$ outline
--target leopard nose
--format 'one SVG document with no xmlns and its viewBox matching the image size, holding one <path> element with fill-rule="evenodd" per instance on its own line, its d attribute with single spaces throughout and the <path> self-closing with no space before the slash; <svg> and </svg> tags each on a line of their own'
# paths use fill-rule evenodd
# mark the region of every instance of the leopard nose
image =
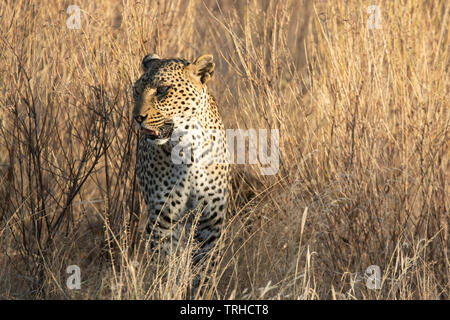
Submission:
<svg viewBox="0 0 450 320">
<path fill-rule="evenodd" d="M 135 121 L 140 124 L 147 118 L 147 114 L 146 116 L 138 115 L 134 117 Z"/>
</svg>

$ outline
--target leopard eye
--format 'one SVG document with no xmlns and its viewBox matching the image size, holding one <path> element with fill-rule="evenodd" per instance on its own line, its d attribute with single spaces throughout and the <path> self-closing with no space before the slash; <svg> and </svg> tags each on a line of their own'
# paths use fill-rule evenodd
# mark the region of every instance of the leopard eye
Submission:
<svg viewBox="0 0 450 320">
<path fill-rule="evenodd" d="M 170 88 L 170 86 L 162 86 L 157 88 L 156 95 L 160 97 L 160 98 L 166 95 L 168 92 Z"/>
<path fill-rule="evenodd" d="M 140 92 L 138 88 L 139 87 L 133 86 L 133 92 L 135 100 L 138 96 L 139 96 Z"/>
</svg>

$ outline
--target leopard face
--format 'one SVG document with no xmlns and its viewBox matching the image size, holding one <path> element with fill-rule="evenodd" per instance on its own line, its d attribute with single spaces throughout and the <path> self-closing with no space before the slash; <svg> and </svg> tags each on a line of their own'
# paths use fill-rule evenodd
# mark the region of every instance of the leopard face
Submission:
<svg viewBox="0 0 450 320">
<path fill-rule="evenodd" d="M 157 145 L 167 143 L 174 129 L 179 126 L 185 119 L 193 117 L 202 117 L 208 104 L 208 95 L 205 84 L 214 72 L 214 65 L 211 55 L 203 55 L 190 64 L 186 60 L 178 59 L 161 59 L 155 55 L 147 55 L 142 62 L 143 75 L 137 80 L 133 88 L 134 107 L 133 116 L 138 129 Z"/>
</svg>

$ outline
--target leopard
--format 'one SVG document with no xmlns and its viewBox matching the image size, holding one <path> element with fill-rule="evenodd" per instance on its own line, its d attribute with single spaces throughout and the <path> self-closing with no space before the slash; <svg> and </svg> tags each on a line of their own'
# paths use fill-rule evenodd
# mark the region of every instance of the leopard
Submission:
<svg viewBox="0 0 450 320">
<path fill-rule="evenodd" d="M 177 58 L 161 58 L 155 54 L 146 54 L 141 63 L 142 74 L 133 86 L 134 108 L 132 114 L 139 135 L 136 162 L 136 172 L 148 214 L 146 231 L 150 239 L 150 247 L 166 254 L 174 251 L 191 236 L 197 245 L 192 260 L 194 265 L 201 263 L 222 236 L 230 194 L 230 172 L 224 126 L 216 101 L 209 91 L 206 84 L 213 77 L 215 66 L 212 54 L 201 55 L 192 62 Z"/>
</svg>

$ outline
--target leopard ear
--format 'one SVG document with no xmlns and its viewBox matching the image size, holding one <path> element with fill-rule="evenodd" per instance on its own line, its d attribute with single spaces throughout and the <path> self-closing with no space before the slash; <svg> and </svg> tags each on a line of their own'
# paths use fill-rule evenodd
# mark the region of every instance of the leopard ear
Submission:
<svg viewBox="0 0 450 320">
<path fill-rule="evenodd" d="M 203 55 L 199 57 L 191 64 L 186 67 L 187 71 L 192 79 L 201 83 L 204 84 L 213 76 L 215 64 L 213 62 L 213 56 L 208 54 L 209 55 Z"/>
<path fill-rule="evenodd" d="M 160 58 L 158 55 L 154 54 L 147 54 L 143 59 L 141 65 L 142 68 L 145 73 L 150 67 L 153 61 L 154 62 L 156 60 L 160 60 Z"/>
</svg>

